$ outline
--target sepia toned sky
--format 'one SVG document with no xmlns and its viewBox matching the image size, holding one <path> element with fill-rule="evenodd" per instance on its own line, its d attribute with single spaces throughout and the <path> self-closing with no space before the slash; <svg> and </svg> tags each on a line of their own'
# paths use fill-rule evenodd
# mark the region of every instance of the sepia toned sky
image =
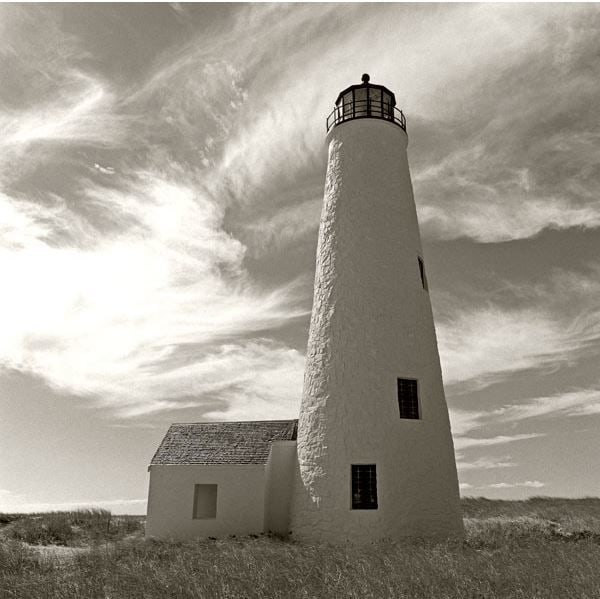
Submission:
<svg viewBox="0 0 600 599">
<path fill-rule="evenodd" d="M 63 4 L 0 4 L 0 511 L 33 511 L 94 504 L 121 513 L 144 513 L 148 462 L 169 424 L 180 421 L 297 418 L 312 297 L 315 251 L 326 164 L 325 120 L 340 89 L 359 82 L 362 72 L 394 91 L 408 122 L 409 156 L 463 494 L 502 498 L 599 495 L 600 401 L 600 8 L 594 4 Z"/>
</svg>

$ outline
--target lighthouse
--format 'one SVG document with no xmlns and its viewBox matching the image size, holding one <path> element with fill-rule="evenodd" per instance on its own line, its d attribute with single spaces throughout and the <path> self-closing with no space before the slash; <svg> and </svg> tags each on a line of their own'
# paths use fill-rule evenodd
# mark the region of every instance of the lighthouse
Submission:
<svg viewBox="0 0 600 599">
<path fill-rule="evenodd" d="M 445 537 L 463 534 L 456 466 L 428 286 L 426 263 L 422 249 L 408 162 L 406 122 L 393 93 L 384 86 L 372 84 L 365 73 L 361 83 L 341 91 L 327 120 L 328 162 L 318 243 L 313 303 L 297 437 L 297 465 L 291 501 L 290 528 L 294 538 L 337 542 L 346 540 L 369 541 L 383 538 L 424 537 Z"/>
</svg>

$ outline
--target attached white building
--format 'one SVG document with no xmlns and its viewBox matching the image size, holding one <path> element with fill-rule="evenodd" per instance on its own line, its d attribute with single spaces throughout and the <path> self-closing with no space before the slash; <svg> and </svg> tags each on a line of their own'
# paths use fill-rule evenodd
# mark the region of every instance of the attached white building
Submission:
<svg viewBox="0 0 600 599">
<path fill-rule="evenodd" d="M 445 537 L 463 534 L 457 474 L 421 241 L 408 163 L 406 122 L 393 93 L 384 86 L 371 84 L 366 73 L 360 83 L 341 91 L 326 125 L 329 156 L 317 252 L 314 297 L 299 421 L 268 422 L 173 424 L 151 464 L 147 535 L 179 538 L 253 533 L 272 530 L 310 541 L 369 541 L 387 537 Z"/>
<path fill-rule="evenodd" d="M 172 424 L 149 465 L 150 478 L 146 530 L 146 536 L 179 540 L 213 536 L 217 537 L 267 532 L 285 534 L 289 532 L 289 508 L 296 451 L 297 419 L 280 421 L 266 421 Z"/>
</svg>

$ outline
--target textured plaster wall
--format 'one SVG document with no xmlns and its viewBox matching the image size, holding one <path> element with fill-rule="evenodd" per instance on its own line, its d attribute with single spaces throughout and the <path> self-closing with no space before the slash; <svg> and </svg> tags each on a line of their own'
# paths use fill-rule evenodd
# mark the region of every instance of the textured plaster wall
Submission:
<svg viewBox="0 0 600 599">
<path fill-rule="evenodd" d="M 417 259 L 422 251 L 406 152 L 407 134 L 392 123 L 374 119 L 360 119 L 338 125 L 329 133 L 329 158 L 317 253 L 313 311 L 310 329 L 298 439 L 298 456 L 290 527 L 297 538 L 335 540 L 348 538 L 361 540 L 412 535 L 441 536 L 462 532 L 455 461 L 429 295 L 422 287 Z M 379 510 L 350 510 L 351 493 L 350 464 L 374 462 L 377 466 Z M 397 377 L 418 378 L 422 415 L 422 420 L 400 420 L 396 387 Z"/>
<path fill-rule="evenodd" d="M 150 481 L 147 513 L 146 536 L 182 540 L 210 536 L 220 536 L 259 533 L 263 531 L 264 521 L 265 489 L 265 467 L 261 465 L 239 466 L 212 466 L 192 465 L 188 466 L 176 465 L 167 466 L 153 465 L 150 469 Z M 193 519 L 194 484 L 217 484 L 217 512 L 215 519 Z"/>
<path fill-rule="evenodd" d="M 296 441 L 280 441 L 271 443 L 271 449 L 266 468 L 265 517 L 265 532 L 272 532 L 286 535 L 289 531 L 289 520 L 290 504 L 294 480 L 293 476 L 296 462 Z"/>
</svg>

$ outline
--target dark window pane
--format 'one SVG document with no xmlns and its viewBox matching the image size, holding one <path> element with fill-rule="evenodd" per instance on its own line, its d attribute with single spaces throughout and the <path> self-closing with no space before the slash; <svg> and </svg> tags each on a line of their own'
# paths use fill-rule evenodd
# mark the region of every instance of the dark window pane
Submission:
<svg viewBox="0 0 600 599">
<path fill-rule="evenodd" d="M 393 120 L 394 113 L 392 101 L 392 96 L 387 93 L 383 92 L 383 108 L 384 118 L 388 118 Z"/>
<path fill-rule="evenodd" d="M 370 98 L 373 103 L 379 102 L 380 104 L 381 100 L 381 89 L 377 88 L 369 88 L 369 94 Z"/>
<path fill-rule="evenodd" d="M 382 117 L 382 94 L 380 89 L 376 88 L 369 88 L 369 107 L 371 115 L 377 117 Z"/>
<path fill-rule="evenodd" d="M 378 509 L 377 498 L 376 464 L 362 465 L 351 465 L 352 489 L 352 509 Z"/>
<path fill-rule="evenodd" d="M 356 88 L 355 91 L 355 116 L 359 117 L 362 116 L 367 116 L 367 88 Z"/>
<path fill-rule="evenodd" d="M 427 284 L 425 273 L 424 263 L 423 259 L 419 257 L 418 260 L 420 275 L 423 289 L 427 290 L 428 289 Z"/>
<path fill-rule="evenodd" d="M 416 379 L 411 379 L 397 378 L 399 410 L 400 412 L 400 418 L 413 419 L 419 419 L 420 417 L 419 411 L 418 390 L 418 384 Z"/>
<path fill-rule="evenodd" d="M 352 92 L 350 91 L 343 96 L 343 100 L 344 116 L 347 117 L 352 117 L 353 111 L 353 101 Z"/>
</svg>

